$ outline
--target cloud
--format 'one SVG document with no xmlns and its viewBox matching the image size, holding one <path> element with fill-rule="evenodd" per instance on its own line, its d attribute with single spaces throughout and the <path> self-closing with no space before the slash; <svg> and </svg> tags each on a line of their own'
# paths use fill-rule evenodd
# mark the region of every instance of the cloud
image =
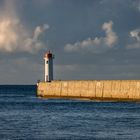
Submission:
<svg viewBox="0 0 140 140">
<path fill-rule="evenodd" d="M 140 12 L 140 0 L 136 0 L 132 1 L 132 4 L 131 4 L 134 8 Z"/>
<path fill-rule="evenodd" d="M 129 44 L 125 47 L 128 49 L 133 49 L 140 48 L 140 29 L 136 29 L 131 31 L 130 32 L 130 38 L 132 42 L 132 43 Z"/>
<path fill-rule="evenodd" d="M 44 33 L 48 28 L 49 30 L 49 25 L 45 24 L 41 26 L 37 26 L 35 30 L 32 38 L 26 38 L 24 41 L 23 47 L 24 46 L 23 50 L 31 53 L 34 53 L 34 51 L 37 51 L 44 47 L 45 47 L 45 45 L 39 38 L 43 32 Z"/>
<path fill-rule="evenodd" d="M 138 7 L 137 7 L 140 12 L 140 0 L 138 2 Z"/>
<path fill-rule="evenodd" d="M 0 51 L 3 52 L 18 52 L 22 51 L 30 53 L 34 53 L 44 47 L 45 47 L 45 45 L 43 41 L 42 42 L 40 37 L 48 28 L 49 30 L 49 26 L 46 24 L 40 25 L 42 26 L 37 26 L 33 32 L 29 30 L 27 30 L 27 27 L 20 22 L 20 19 L 16 11 L 16 3 L 15 5 L 16 0 L 5 0 L 5 4 L 3 10 L 1 11 L 0 18 Z"/>
<path fill-rule="evenodd" d="M 2 19 L 4 20 L 0 21 L 0 50 L 2 51 L 6 51 L 10 52 L 15 49 L 16 49 L 17 42 L 18 38 L 17 34 L 15 33 L 12 27 L 14 23 L 15 25 L 17 24 L 16 21 L 11 21 L 8 19 Z"/>
<path fill-rule="evenodd" d="M 140 29 L 135 29 L 137 30 L 134 30 L 130 32 L 130 36 L 134 38 L 138 41 L 140 41 Z"/>
<path fill-rule="evenodd" d="M 113 30 L 112 28 L 113 26 L 113 22 L 111 21 L 107 22 L 105 22 L 102 26 L 102 28 L 105 32 L 106 36 L 104 37 L 96 37 L 93 39 L 89 38 L 85 40 L 77 42 L 73 44 L 67 44 L 64 48 L 65 51 L 68 52 L 73 52 L 86 51 L 84 50 L 89 51 L 95 53 L 103 52 L 104 51 L 113 47 L 114 47 L 114 46 L 117 42 L 118 38 L 116 34 Z"/>
</svg>

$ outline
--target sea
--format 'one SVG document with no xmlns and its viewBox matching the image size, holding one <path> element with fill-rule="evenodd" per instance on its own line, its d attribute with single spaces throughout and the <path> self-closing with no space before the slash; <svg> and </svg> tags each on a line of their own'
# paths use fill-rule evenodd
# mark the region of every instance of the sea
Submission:
<svg viewBox="0 0 140 140">
<path fill-rule="evenodd" d="M 140 139 L 140 103 L 136 102 L 104 102 L 83 100 L 45 99 L 40 98 L 36 96 L 36 85 L 1 85 L 0 88 L 0 140 L 95 140 L 117 140 L 121 139 L 127 140 Z"/>
</svg>

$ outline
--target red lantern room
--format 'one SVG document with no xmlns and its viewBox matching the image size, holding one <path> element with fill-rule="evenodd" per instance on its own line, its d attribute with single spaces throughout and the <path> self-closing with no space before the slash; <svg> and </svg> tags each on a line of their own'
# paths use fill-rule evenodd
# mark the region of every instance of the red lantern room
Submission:
<svg viewBox="0 0 140 140">
<path fill-rule="evenodd" d="M 53 58 L 53 56 L 51 52 L 49 51 L 45 53 L 44 58 L 48 58 L 49 59 Z"/>
</svg>

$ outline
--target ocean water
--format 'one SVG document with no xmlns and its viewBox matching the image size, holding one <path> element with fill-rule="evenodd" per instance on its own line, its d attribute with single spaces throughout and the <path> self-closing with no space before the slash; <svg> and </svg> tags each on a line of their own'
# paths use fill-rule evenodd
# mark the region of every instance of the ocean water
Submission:
<svg viewBox="0 0 140 140">
<path fill-rule="evenodd" d="M 0 86 L 0 140 L 54 140 L 58 139 L 63 140 L 76 139 L 80 140 L 93 139 L 107 139 L 105 140 L 114 139 L 124 139 L 128 140 L 135 139 L 140 139 L 140 103 L 130 103 L 122 102 L 124 103 L 114 102 L 100 102 L 90 101 L 68 100 L 57 100 L 51 99 L 47 100 L 36 97 L 36 86 Z"/>
</svg>

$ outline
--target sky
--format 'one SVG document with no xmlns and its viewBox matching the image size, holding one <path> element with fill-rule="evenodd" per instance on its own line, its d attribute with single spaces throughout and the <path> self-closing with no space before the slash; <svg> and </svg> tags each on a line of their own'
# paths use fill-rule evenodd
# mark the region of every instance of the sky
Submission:
<svg viewBox="0 0 140 140">
<path fill-rule="evenodd" d="M 55 56 L 54 63 L 54 79 L 59 80 L 91 80 L 132 79 L 140 79 L 140 0 L 0 0 L 0 84 L 36 84 L 37 80 L 44 80 L 44 64 L 43 55 L 48 50 L 52 50 Z"/>
</svg>

